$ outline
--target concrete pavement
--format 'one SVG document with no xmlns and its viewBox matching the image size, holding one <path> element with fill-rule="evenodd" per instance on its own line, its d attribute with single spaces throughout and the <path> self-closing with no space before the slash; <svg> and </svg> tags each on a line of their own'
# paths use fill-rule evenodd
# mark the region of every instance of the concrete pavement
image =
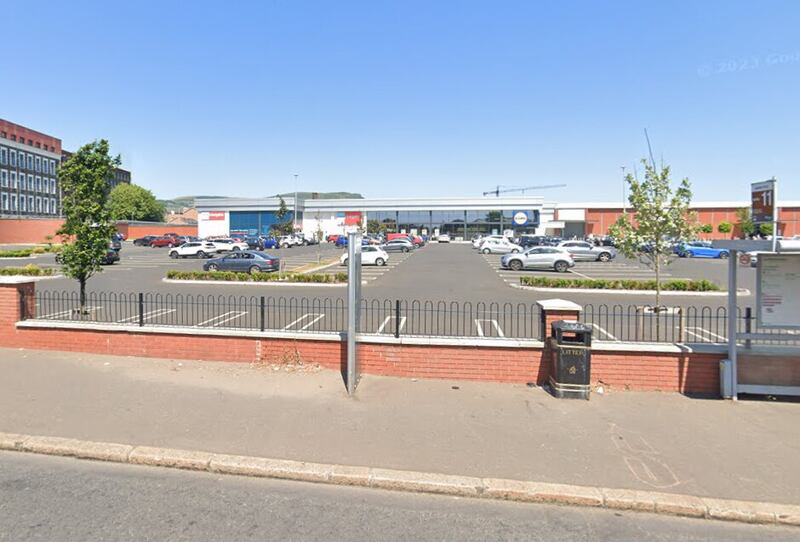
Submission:
<svg viewBox="0 0 800 542">
<path fill-rule="evenodd" d="M 700 400 L 672 394 L 620 393 L 594 397 L 590 402 L 557 400 L 538 389 L 500 384 L 404 380 L 366 376 L 355 399 L 347 399 L 339 374 L 307 367 L 289 372 L 284 368 L 235 364 L 108 357 L 82 354 L 9 350 L 0 350 L 0 431 L 328 463 L 641 490 L 732 499 L 800 504 L 800 469 L 796 464 L 800 446 L 796 425 L 798 404 L 793 402 Z"/>
</svg>

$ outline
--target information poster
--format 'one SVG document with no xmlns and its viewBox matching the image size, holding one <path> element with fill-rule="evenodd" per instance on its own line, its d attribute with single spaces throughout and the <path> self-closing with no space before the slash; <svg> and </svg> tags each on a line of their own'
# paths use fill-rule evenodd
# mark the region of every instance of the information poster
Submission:
<svg viewBox="0 0 800 542">
<path fill-rule="evenodd" d="M 793 254 L 760 254 L 758 259 L 757 300 L 758 326 L 768 328 L 795 328 L 800 329 L 800 253 Z"/>
</svg>

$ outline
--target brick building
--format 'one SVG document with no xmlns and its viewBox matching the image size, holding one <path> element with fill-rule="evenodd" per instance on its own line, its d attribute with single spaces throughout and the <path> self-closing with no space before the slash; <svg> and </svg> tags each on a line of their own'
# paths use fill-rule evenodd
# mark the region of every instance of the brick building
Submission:
<svg viewBox="0 0 800 542">
<path fill-rule="evenodd" d="M 0 215 L 14 217 L 51 217 L 60 215 L 60 191 L 56 174 L 61 158 L 61 139 L 0 119 Z"/>
</svg>

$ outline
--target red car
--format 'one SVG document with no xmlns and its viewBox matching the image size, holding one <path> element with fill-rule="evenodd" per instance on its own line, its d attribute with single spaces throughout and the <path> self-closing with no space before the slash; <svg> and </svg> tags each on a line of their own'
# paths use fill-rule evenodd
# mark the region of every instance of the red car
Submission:
<svg viewBox="0 0 800 542">
<path fill-rule="evenodd" d="M 335 243 L 339 236 L 338 234 L 331 234 L 327 236 L 326 241 L 329 243 Z"/>
<path fill-rule="evenodd" d="M 172 248 L 183 243 L 176 237 L 170 236 L 160 236 L 162 237 L 157 237 L 151 240 L 149 246 L 157 248 L 166 247 Z"/>
</svg>

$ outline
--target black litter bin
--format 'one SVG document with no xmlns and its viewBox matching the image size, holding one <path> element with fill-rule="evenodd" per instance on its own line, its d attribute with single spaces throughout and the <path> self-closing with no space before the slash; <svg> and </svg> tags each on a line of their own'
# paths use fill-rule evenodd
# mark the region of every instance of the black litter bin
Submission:
<svg viewBox="0 0 800 542">
<path fill-rule="evenodd" d="M 553 348 L 553 363 L 549 383 L 554 396 L 560 398 L 575 398 L 588 400 L 590 395 L 591 336 L 591 327 L 578 322 L 561 320 L 552 323 L 552 333 L 551 344 Z"/>
</svg>

